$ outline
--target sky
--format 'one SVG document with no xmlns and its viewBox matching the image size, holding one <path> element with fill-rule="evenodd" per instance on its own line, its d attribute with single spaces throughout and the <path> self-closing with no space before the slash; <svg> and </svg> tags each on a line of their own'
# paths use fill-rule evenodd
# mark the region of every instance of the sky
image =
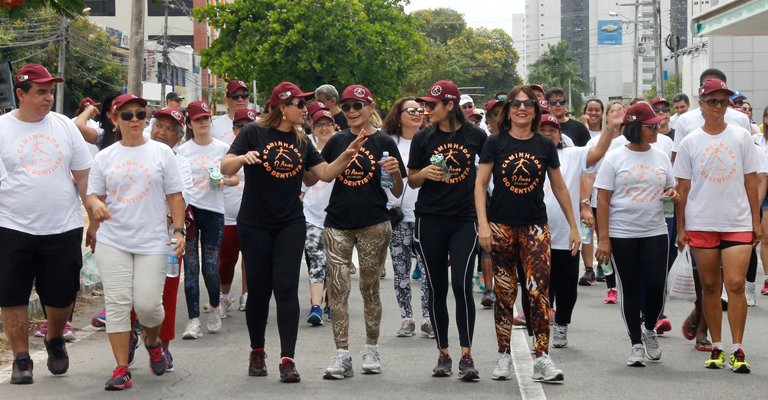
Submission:
<svg viewBox="0 0 768 400">
<path fill-rule="evenodd" d="M 409 13 L 417 10 L 431 8 L 451 8 L 463 14 L 468 26 L 473 28 L 480 27 L 485 27 L 490 29 L 494 29 L 498 28 L 503 29 L 511 36 L 513 35 L 512 28 L 512 14 L 524 12 L 525 0 L 410 0 L 410 4 L 405 7 L 405 11 Z"/>
</svg>

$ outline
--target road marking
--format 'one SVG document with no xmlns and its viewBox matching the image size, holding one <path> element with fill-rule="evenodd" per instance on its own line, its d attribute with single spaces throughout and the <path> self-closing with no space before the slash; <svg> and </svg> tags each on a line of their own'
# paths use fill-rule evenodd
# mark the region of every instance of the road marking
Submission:
<svg viewBox="0 0 768 400">
<path fill-rule="evenodd" d="M 533 368 L 533 360 L 531 356 L 531 351 L 527 341 L 526 329 L 516 329 L 512 328 L 510 336 L 510 348 L 514 369 L 521 395 L 523 400 L 545 400 L 546 398 L 541 383 L 531 379 Z M 519 314 L 516 305 L 513 309 L 514 315 Z"/>
</svg>

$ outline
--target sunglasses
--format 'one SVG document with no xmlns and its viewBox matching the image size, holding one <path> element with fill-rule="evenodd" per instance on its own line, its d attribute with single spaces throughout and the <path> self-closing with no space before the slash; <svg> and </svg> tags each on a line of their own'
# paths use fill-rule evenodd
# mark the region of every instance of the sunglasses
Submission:
<svg viewBox="0 0 768 400">
<path fill-rule="evenodd" d="M 131 111 L 124 111 L 120 113 L 120 116 L 122 120 L 127 121 L 131 121 L 134 117 L 134 116 L 139 120 L 145 120 L 147 117 L 147 112 L 143 110 L 138 110 L 135 114 Z"/>
<path fill-rule="evenodd" d="M 301 99 L 297 101 L 293 101 L 285 104 L 288 106 L 292 106 L 291 105 L 295 106 L 300 109 L 302 109 L 306 108 L 307 103 L 305 100 Z"/>
<path fill-rule="evenodd" d="M 474 124 L 475 125 L 479 126 L 481 122 L 481 119 L 477 119 L 473 118 L 469 120 L 471 121 L 470 122 Z"/>
<path fill-rule="evenodd" d="M 437 103 L 435 102 L 424 102 L 424 106 L 428 109 L 430 110 L 434 110 L 436 107 Z"/>
<path fill-rule="evenodd" d="M 497 100 L 501 101 L 505 101 L 507 100 L 506 96 L 501 96 L 503 97 L 497 97 Z"/>
<path fill-rule="evenodd" d="M 669 113 L 670 112 L 670 108 L 669 106 L 666 106 L 658 108 L 653 108 L 653 111 L 657 114 L 661 112 Z"/>
<path fill-rule="evenodd" d="M 549 104 L 553 106 L 558 104 L 561 105 L 565 105 L 567 104 L 567 100 L 565 99 L 551 99 L 550 101 L 549 99 Z"/>
<path fill-rule="evenodd" d="M 536 102 L 536 100 L 532 99 L 528 99 L 524 100 L 514 99 L 516 100 L 512 100 L 510 104 L 514 108 L 518 108 L 521 106 L 519 105 L 524 105 L 525 108 L 528 109 L 532 108 Z"/>
<path fill-rule="evenodd" d="M 239 99 L 245 100 L 249 98 L 251 96 L 247 93 L 243 93 L 245 94 L 230 94 L 229 97 L 234 100 L 241 100 Z"/>
<path fill-rule="evenodd" d="M 351 105 L 347 103 L 342 104 L 341 107 L 342 111 L 346 113 L 353 109 L 356 111 L 362 110 L 366 105 L 367 107 L 368 103 L 360 101 L 357 102 Z"/>
<path fill-rule="evenodd" d="M 232 126 L 235 128 L 237 128 L 241 129 L 246 125 L 243 123 L 236 123 Z"/>
<path fill-rule="evenodd" d="M 468 104 L 462 105 L 461 108 L 464 109 L 472 109 L 475 107 L 470 103 Z"/>
<path fill-rule="evenodd" d="M 413 107 L 409 107 L 401 111 L 402 112 L 400 113 L 405 112 L 412 116 L 417 114 L 422 115 L 424 114 L 424 108 L 420 107 L 417 108 Z"/>
<path fill-rule="evenodd" d="M 753 108 L 751 107 L 742 107 L 742 110 L 748 111 L 752 112 L 750 111 L 753 111 Z"/>
<path fill-rule="evenodd" d="M 742 100 L 734 100 L 733 103 L 740 106 L 743 105 L 744 101 Z"/>
<path fill-rule="evenodd" d="M 648 127 L 652 130 L 655 131 L 659 129 L 660 129 L 661 122 L 650 125 L 648 124 L 644 124 L 641 126 Z"/>
<path fill-rule="evenodd" d="M 727 107 L 730 103 L 730 100 L 727 98 L 719 100 L 710 98 L 703 102 L 706 104 L 711 107 L 716 107 L 714 106 L 719 105 L 723 107 Z"/>
<path fill-rule="evenodd" d="M 317 124 L 313 125 L 313 129 L 326 128 L 332 128 L 334 127 L 334 123 L 324 123 L 320 124 Z"/>
</svg>

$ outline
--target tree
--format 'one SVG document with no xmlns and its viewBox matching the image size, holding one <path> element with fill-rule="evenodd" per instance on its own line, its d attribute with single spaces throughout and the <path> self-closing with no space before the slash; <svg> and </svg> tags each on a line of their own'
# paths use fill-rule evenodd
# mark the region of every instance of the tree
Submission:
<svg viewBox="0 0 768 400">
<path fill-rule="evenodd" d="M 248 82 L 256 79 L 258 92 L 269 93 L 281 81 L 293 82 L 307 92 L 321 84 L 332 83 L 340 89 L 353 84 L 362 84 L 370 89 L 378 104 L 385 105 L 395 100 L 407 78 L 421 61 L 424 46 L 414 18 L 404 13 L 400 0 L 352 0 L 340 2 L 329 0 L 246 0 L 212 5 L 194 10 L 195 17 L 219 30 L 219 37 L 212 42 L 210 48 L 201 50 L 201 66 L 230 79 L 238 79 Z"/>
<path fill-rule="evenodd" d="M 548 44 L 548 50 L 542 54 L 540 58 L 533 64 L 529 68 L 530 73 L 528 79 L 529 84 L 540 84 L 546 88 L 557 87 L 563 88 L 566 93 L 566 99 L 570 88 L 572 98 L 569 101 L 571 111 L 577 116 L 581 115 L 584 102 L 582 93 L 590 93 L 590 84 L 577 76 L 580 71 L 579 60 L 576 56 L 569 52 L 570 48 L 566 41 L 561 41 L 553 46 Z"/>
<path fill-rule="evenodd" d="M 673 75 L 665 81 L 664 87 L 665 99 L 672 104 L 672 99 L 676 93 L 676 83 L 678 79 L 682 79 L 680 75 Z M 650 100 L 657 97 L 657 93 L 656 84 L 654 83 L 649 91 L 644 97 Z"/>
<path fill-rule="evenodd" d="M 426 9 L 414 11 L 412 15 L 423 22 L 421 30 L 426 37 L 440 44 L 445 45 L 462 35 L 467 27 L 463 14 L 453 9 L 447 8 L 438 8 L 434 9 Z"/>
<path fill-rule="evenodd" d="M 34 14 L 36 11 L 49 10 L 68 18 L 73 18 L 82 13 L 82 10 L 87 6 L 83 0 L 0 0 L 0 17 L 9 17 L 15 20 L 22 19 Z"/>
</svg>

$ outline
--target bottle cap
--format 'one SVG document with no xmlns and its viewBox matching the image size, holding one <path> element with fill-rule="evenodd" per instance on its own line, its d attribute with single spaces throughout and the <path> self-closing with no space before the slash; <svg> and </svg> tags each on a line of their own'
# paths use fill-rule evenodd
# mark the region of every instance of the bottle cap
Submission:
<svg viewBox="0 0 768 400">
<path fill-rule="evenodd" d="M 389 152 L 388 151 L 384 151 L 383 154 L 384 157 L 388 157 L 389 156 Z"/>
</svg>

